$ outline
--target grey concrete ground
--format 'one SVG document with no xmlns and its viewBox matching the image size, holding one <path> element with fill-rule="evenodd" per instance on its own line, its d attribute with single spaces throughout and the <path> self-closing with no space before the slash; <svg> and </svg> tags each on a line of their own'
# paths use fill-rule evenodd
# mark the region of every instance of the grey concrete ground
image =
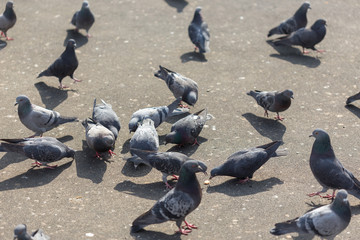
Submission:
<svg viewBox="0 0 360 240">
<path fill-rule="evenodd" d="M 89 1 L 96 18 L 89 40 L 80 35 L 75 36 L 80 47 L 76 50 L 80 64 L 74 76 L 84 81 L 73 85 L 69 77 L 62 82 L 76 91 L 59 91 L 57 78 L 35 79 L 37 75 L 58 57 L 64 49 L 64 44 L 71 34 L 70 20 L 74 11 L 80 8 L 82 1 L 16 0 L 14 5 L 18 20 L 15 27 L 7 32 L 15 41 L 1 42 L 0 59 L 1 125 L 0 138 L 18 138 L 33 134 L 20 123 L 14 105 L 16 95 L 27 94 L 34 103 L 82 119 L 90 116 L 94 97 L 101 98 L 112 104 L 123 125 L 115 149 L 116 155 L 111 163 L 98 161 L 86 146 L 84 129 L 80 123 L 69 123 L 44 134 L 59 138 L 77 151 L 75 160 L 63 159 L 57 169 L 30 169 L 32 160 L 10 153 L 0 153 L 0 239 L 12 239 L 14 226 L 25 222 L 30 230 L 41 228 L 54 239 L 279 239 L 269 233 L 275 222 L 287 220 L 300 215 L 315 206 L 327 204 L 327 200 L 308 198 L 305 194 L 322 189 L 311 173 L 308 162 L 313 139 L 308 137 L 315 128 L 324 128 L 329 132 L 335 152 L 345 167 L 360 177 L 359 131 L 360 101 L 347 109 L 344 105 L 347 97 L 359 91 L 359 42 L 360 31 L 358 17 L 360 1 L 312 1 L 312 10 L 308 12 L 309 26 L 319 17 L 327 20 L 328 34 L 318 47 L 327 51 L 322 54 L 312 53 L 306 56 L 300 55 L 300 48 L 274 48 L 265 41 L 268 30 L 292 14 L 303 1 L 277 0 L 238 1 L 206 0 L 189 1 L 177 0 L 125 0 Z M 229 177 L 215 177 L 209 186 L 202 184 L 207 177 L 199 173 L 198 178 L 203 188 L 203 198 L 199 207 L 186 218 L 200 228 L 187 236 L 175 235 L 176 225 L 172 222 L 147 227 L 145 231 L 130 235 L 130 227 L 133 220 L 152 206 L 166 191 L 159 172 L 142 166 L 138 171 L 122 159 L 128 154 L 130 136 L 127 124 L 133 112 L 143 107 L 166 105 L 174 98 L 164 83 L 152 76 L 159 64 L 163 65 L 197 81 L 200 88 L 200 99 L 191 113 L 206 107 L 214 117 L 203 130 L 199 139 L 200 145 L 179 149 L 171 145 L 164 145 L 164 135 L 169 132 L 172 123 L 165 123 L 158 128 L 162 151 L 173 150 L 183 152 L 206 163 L 210 169 L 220 164 L 231 154 L 241 149 L 282 139 L 289 156 L 272 159 L 257 171 L 249 183 L 241 185 Z M 295 98 L 289 110 L 283 113 L 285 119 L 282 123 L 263 117 L 263 111 L 245 92 L 254 89 L 273 90 L 293 89 Z M 187 27 L 197 6 L 203 6 L 203 15 L 211 31 L 211 51 L 202 58 L 193 53 L 193 46 L 187 36 Z M 360 200 L 350 196 L 353 217 L 349 226 L 337 239 L 359 239 Z M 1 0 L 0 8 L 4 8 L 5 0 Z"/>
</svg>

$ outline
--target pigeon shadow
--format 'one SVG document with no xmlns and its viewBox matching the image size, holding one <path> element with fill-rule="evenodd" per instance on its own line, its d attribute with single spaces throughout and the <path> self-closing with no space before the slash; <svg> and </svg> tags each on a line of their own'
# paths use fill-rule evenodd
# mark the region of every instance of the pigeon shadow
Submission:
<svg viewBox="0 0 360 240">
<path fill-rule="evenodd" d="M 238 179 L 237 178 L 233 178 L 227 181 L 217 185 L 213 186 L 209 185 L 209 186 L 206 191 L 206 192 L 210 194 L 213 193 L 222 193 L 226 195 L 234 197 L 251 195 L 256 193 L 268 191 L 273 188 L 273 186 L 285 183 L 279 179 L 275 177 L 271 177 L 271 178 L 260 181 L 250 180 L 249 182 L 242 184 L 240 184 Z M 223 177 L 225 176 L 221 176 L 219 177 Z"/>
<path fill-rule="evenodd" d="M 130 149 L 130 142 L 131 138 L 128 139 L 124 142 L 122 147 L 121 154 L 124 154 L 129 153 Z"/>
<path fill-rule="evenodd" d="M 171 7 L 176 8 L 178 13 L 182 12 L 184 9 L 188 4 L 188 2 L 184 0 L 165 0 L 166 3 Z"/>
<path fill-rule="evenodd" d="M 267 118 L 259 117 L 251 113 L 246 113 L 242 115 L 242 116 L 246 118 L 246 119 L 255 129 L 259 134 L 272 140 L 273 141 L 282 140 L 283 136 L 284 135 L 286 131 L 286 127 L 280 121 Z"/>
<path fill-rule="evenodd" d="M 137 184 L 129 180 L 125 180 L 114 187 L 114 190 L 130 195 L 135 196 L 146 199 L 154 200 L 158 200 L 163 196 L 167 193 L 166 189 L 165 184 L 161 181 L 150 183 L 141 184 Z M 160 174 L 159 179 L 161 179 L 161 175 Z"/>
<path fill-rule="evenodd" d="M 360 108 L 358 108 L 358 107 L 351 104 L 347 105 L 344 107 L 351 112 L 359 118 L 360 118 Z"/>
<path fill-rule="evenodd" d="M 185 63 L 190 61 L 207 62 L 207 59 L 206 59 L 204 54 L 198 52 L 192 51 L 193 52 L 184 53 L 180 58 L 182 63 Z"/>
<path fill-rule="evenodd" d="M 182 234 L 175 232 L 174 234 L 170 235 L 160 232 L 154 231 L 150 231 L 143 229 L 138 232 L 134 233 L 130 233 L 130 234 L 133 238 L 134 239 L 144 240 L 149 239 L 162 239 L 173 240 L 177 240 L 181 239 Z"/>
<path fill-rule="evenodd" d="M 7 46 L 7 42 L 6 42 L 2 40 L 0 40 L 0 50 L 1 50 Z"/>
<path fill-rule="evenodd" d="M 63 171 L 71 166 L 73 161 L 64 164 L 54 169 L 50 169 L 44 168 L 37 169 L 31 168 L 26 172 L 14 177 L 1 182 L 0 183 L 0 191 L 4 191 L 16 189 L 31 188 L 42 186 L 48 184 L 61 174 Z"/>
<path fill-rule="evenodd" d="M 165 120 L 165 122 L 172 124 L 173 124 L 179 120 L 186 117 L 187 116 L 191 114 L 188 112 L 178 115 L 167 117 Z"/>
<path fill-rule="evenodd" d="M 107 167 L 105 160 L 95 158 L 95 152 L 91 150 L 88 146 L 86 141 L 82 140 L 82 151 L 77 151 L 75 157 L 77 175 L 79 178 L 83 178 L 91 180 L 94 183 L 98 184 L 102 182 L 104 174 L 105 174 Z"/>
<path fill-rule="evenodd" d="M 69 29 L 65 31 L 67 31 L 67 35 L 64 41 L 63 46 L 65 47 L 67 46 L 67 42 L 71 39 L 74 39 L 76 42 L 76 48 L 79 48 L 86 44 L 88 41 L 88 37 L 83 35 L 77 31 L 76 31 L 73 29 Z"/>
<path fill-rule="evenodd" d="M 183 146 L 179 145 L 175 145 L 166 151 L 169 152 L 179 152 L 184 154 L 190 157 L 193 153 L 194 154 L 201 144 L 208 141 L 208 139 L 204 138 L 199 136 L 197 139 L 198 144 L 193 145 L 191 144 L 187 144 Z"/>
<path fill-rule="evenodd" d="M 148 174 L 152 169 L 151 167 L 144 164 L 139 164 L 137 168 L 135 168 L 133 163 L 129 161 L 127 161 L 124 157 L 124 159 L 126 162 L 123 167 L 121 171 L 121 172 L 124 176 L 131 177 L 142 177 Z"/>
</svg>

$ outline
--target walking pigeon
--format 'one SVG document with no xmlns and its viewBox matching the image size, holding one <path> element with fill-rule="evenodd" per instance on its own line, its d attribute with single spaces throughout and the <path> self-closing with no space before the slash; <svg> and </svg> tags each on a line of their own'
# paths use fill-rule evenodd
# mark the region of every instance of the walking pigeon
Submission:
<svg viewBox="0 0 360 240">
<path fill-rule="evenodd" d="M 360 92 L 356 94 L 352 96 L 351 96 L 347 99 L 346 104 L 348 105 L 353 102 L 360 99 Z"/>
<path fill-rule="evenodd" d="M 12 40 L 14 39 L 7 36 L 7 31 L 15 25 L 17 19 L 13 7 L 13 1 L 9 0 L 6 5 L 5 10 L 1 16 L 0 14 L 0 26 L 1 36 L 5 37 L 7 41 Z"/>
<path fill-rule="evenodd" d="M 42 136 L 43 133 L 48 131 L 62 124 L 70 122 L 78 121 L 77 117 L 67 117 L 61 116 L 58 112 L 41 107 L 31 103 L 28 97 L 24 95 L 19 95 L 16 99 L 15 105 L 18 105 L 18 114 L 21 122 L 29 129 L 36 133 L 31 137 L 38 136 Z"/>
<path fill-rule="evenodd" d="M 294 232 L 298 232 L 300 236 L 306 237 L 306 239 L 312 239 L 315 235 L 328 239 L 333 239 L 340 233 L 349 225 L 351 218 L 351 212 L 350 205 L 347 198 L 348 195 L 346 190 L 341 189 L 337 194 L 335 200 L 331 204 L 320 207 L 306 213 L 302 216 L 298 218 L 284 222 L 275 224 L 275 228 L 270 231 L 271 234 L 276 235 L 281 235 Z"/>
<path fill-rule="evenodd" d="M 188 28 L 188 34 L 190 39 L 195 46 L 195 52 L 198 48 L 200 53 L 205 53 L 210 51 L 209 45 L 210 41 L 210 35 L 207 23 L 203 21 L 202 16 L 200 13 L 201 9 L 201 7 L 197 7 L 195 11 L 193 19 Z"/>
<path fill-rule="evenodd" d="M 110 130 L 113 134 L 116 140 L 121 127 L 120 122 L 118 117 L 112 108 L 112 106 L 101 99 L 102 103 L 101 105 L 96 105 L 96 99 L 94 99 L 94 105 L 93 109 L 92 118 L 95 122 L 99 123 Z"/>
<path fill-rule="evenodd" d="M 285 21 L 284 21 L 277 26 L 270 30 L 267 36 L 269 37 L 275 34 L 286 34 L 286 35 L 290 34 L 298 29 L 306 27 L 307 23 L 307 13 L 308 9 L 311 9 L 310 4 L 311 3 L 306 2 L 305 1 L 295 13 L 294 15 Z"/>
<path fill-rule="evenodd" d="M 240 179 L 240 183 L 246 182 L 253 177 L 254 172 L 267 162 L 271 157 L 284 156 L 287 154 L 280 151 L 276 153 L 276 151 L 281 144 L 281 141 L 275 141 L 268 144 L 263 145 L 252 148 L 239 151 L 233 154 L 227 159 L 225 163 L 211 170 L 210 179 L 214 177 L 219 175 L 236 177 L 236 178 Z"/>
<path fill-rule="evenodd" d="M 175 97 L 176 98 L 182 97 L 182 101 L 183 101 L 190 105 L 190 106 L 194 106 L 198 99 L 198 86 L 196 82 L 189 78 L 185 77 L 178 73 L 172 71 L 164 67 L 160 66 L 159 65 L 160 70 L 154 74 L 157 77 L 165 81 L 168 87 Z"/>
<path fill-rule="evenodd" d="M 14 239 L 21 240 L 50 240 L 50 237 L 46 235 L 43 231 L 44 230 L 39 229 L 34 232 L 30 235 L 31 234 L 27 233 L 27 226 L 24 224 L 20 224 L 14 228 Z"/>
<path fill-rule="evenodd" d="M 59 89 L 67 88 L 67 86 L 62 85 L 62 80 L 67 76 L 74 80 L 74 84 L 76 82 L 80 82 L 83 80 L 76 79 L 73 75 L 78 66 L 78 61 L 75 52 L 76 43 L 75 40 L 71 39 L 68 42 L 65 50 L 58 59 L 45 70 L 39 74 L 37 78 L 39 78 L 45 76 L 54 76 L 58 78 L 60 84 Z"/>
<path fill-rule="evenodd" d="M 157 224 L 169 221 L 175 221 L 178 228 L 179 228 L 178 232 L 186 235 L 192 231 L 192 229 L 198 228 L 194 225 L 188 223 L 185 219 L 185 217 L 199 206 L 202 196 L 202 191 L 201 189 L 195 173 L 200 172 L 206 173 L 207 169 L 205 163 L 199 164 L 200 161 L 188 160 L 181 168 L 178 182 L 175 187 L 164 196 L 148 211 L 138 217 L 132 224 L 131 231 L 136 232 L 151 224 Z M 182 221 L 184 221 L 186 229 L 181 227 Z"/>
<path fill-rule="evenodd" d="M 280 117 L 279 112 L 282 112 L 286 110 L 290 107 L 291 103 L 291 99 L 293 99 L 293 91 L 288 89 L 281 92 L 273 91 L 259 91 L 257 90 L 248 92 L 247 95 L 252 96 L 257 102 L 257 104 L 264 108 L 265 111 L 264 116 L 268 117 L 268 111 L 275 112 L 277 113 L 277 117 L 274 118 L 281 121 L 285 118 Z"/>
<path fill-rule="evenodd" d="M 90 36 L 88 33 L 89 30 L 92 26 L 95 21 L 95 20 L 94 16 L 90 10 L 88 1 L 85 0 L 82 4 L 81 10 L 77 11 L 73 16 L 71 22 L 76 28 L 75 27 L 75 31 L 78 31 L 80 29 L 85 29 L 87 34 L 87 37 L 91 37 Z"/>
<path fill-rule="evenodd" d="M 40 167 L 40 166 L 44 165 L 48 168 L 52 168 L 57 167 L 48 165 L 48 163 L 57 161 L 61 159 L 66 157 L 74 159 L 75 151 L 56 139 L 52 137 L 43 137 L 41 138 L 34 138 L 12 139 L 0 139 L 3 142 L 0 142 L 0 152 L 13 152 L 21 154 L 27 157 L 35 160 L 34 166 Z"/>
</svg>

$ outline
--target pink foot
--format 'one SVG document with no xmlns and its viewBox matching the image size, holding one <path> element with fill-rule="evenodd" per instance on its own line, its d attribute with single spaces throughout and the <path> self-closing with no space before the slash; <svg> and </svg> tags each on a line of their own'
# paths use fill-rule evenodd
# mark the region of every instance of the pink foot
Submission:
<svg viewBox="0 0 360 240">
<path fill-rule="evenodd" d="M 303 54 L 309 54 L 311 52 L 309 51 L 303 50 Z"/>
<path fill-rule="evenodd" d="M 179 178 L 179 176 L 173 175 L 172 174 L 173 178 L 170 180 L 178 180 Z"/>
<path fill-rule="evenodd" d="M 2 31 L 1 33 L 1 36 L 4 37 L 5 37 L 5 35 Z"/>
<path fill-rule="evenodd" d="M 101 158 L 101 155 L 97 152 L 96 151 L 95 157 L 99 159 Z"/>
<path fill-rule="evenodd" d="M 91 38 L 92 36 L 89 34 L 86 35 L 87 38 Z"/>
<path fill-rule="evenodd" d="M 115 155 L 117 154 L 112 151 L 113 150 L 108 150 L 109 155 L 112 157 L 114 155 Z"/>
<path fill-rule="evenodd" d="M 184 235 L 189 235 L 187 234 L 191 233 L 192 230 L 190 229 L 186 229 L 178 228 L 180 229 L 176 232 L 183 234 Z"/>
<path fill-rule="evenodd" d="M 52 169 L 58 168 L 57 167 L 57 165 L 46 165 L 45 168 Z"/>
<path fill-rule="evenodd" d="M 324 53 L 326 51 L 324 50 L 315 50 L 319 53 Z"/>
<path fill-rule="evenodd" d="M 247 177 L 244 179 L 240 179 L 239 182 L 241 184 L 243 184 L 249 181 L 249 178 Z"/>
<path fill-rule="evenodd" d="M 6 40 L 8 41 L 15 40 L 13 38 L 6 37 Z"/>
<path fill-rule="evenodd" d="M 63 89 L 68 88 L 70 87 L 63 85 L 60 83 L 59 89 Z"/>
<path fill-rule="evenodd" d="M 276 120 L 283 121 L 285 119 L 279 116 L 281 115 L 277 115 L 275 118 Z"/>
<path fill-rule="evenodd" d="M 32 162 L 32 166 L 35 167 L 41 167 L 42 165 L 43 164 L 37 161 L 36 160 L 33 164 Z"/>
<path fill-rule="evenodd" d="M 188 105 L 179 104 L 179 107 L 183 108 L 187 108 L 190 109 Z"/>
<path fill-rule="evenodd" d="M 195 140 L 193 144 L 192 145 L 192 146 L 197 145 L 199 146 L 200 145 L 197 140 L 197 138 L 195 138 Z"/>
<path fill-rule="evenodd" d="M 74 76 L 73 81 L 74 79 L 74 83 L 83 81 L 78 79 L 77 80 Z"/>
<path fill-rule="evenodd" d="M 185 227 L 189 229 L 197 229 L 198 227 L 192 224 L 191 224 L 184 220 L 185 226 L 183 228 Z"/>
<path fill-rule="evenodd" d="M 166 189 L 170 189 L 170 191 L 173 187 L 166 182 L 165 185 L 166 185 Z"/>
</svg>

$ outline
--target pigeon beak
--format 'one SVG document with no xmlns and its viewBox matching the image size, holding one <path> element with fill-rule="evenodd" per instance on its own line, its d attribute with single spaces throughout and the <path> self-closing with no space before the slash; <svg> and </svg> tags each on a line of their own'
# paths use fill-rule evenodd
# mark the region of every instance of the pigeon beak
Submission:
<svg viewBox="0 0 360 240">
<path fill-rule="evenodd" d="M 14 106 L 18 105 L 18 102 L 15 102 Z"/>
<path fill-rule="evenodd" d="M 210 176 L 209 179 L 210 180 L 214 177 L 212 176 Z"/>
<path fill-rule="evenodd" d="M 310 137 L 315 137 L 312 135 L 312 134 L 308 136 Z"/>
<path fill-rule="evenodd" d="M 293 95 L 292 97 L 291 95 L 291 99 L 294 99 Z"/>
</svg>

